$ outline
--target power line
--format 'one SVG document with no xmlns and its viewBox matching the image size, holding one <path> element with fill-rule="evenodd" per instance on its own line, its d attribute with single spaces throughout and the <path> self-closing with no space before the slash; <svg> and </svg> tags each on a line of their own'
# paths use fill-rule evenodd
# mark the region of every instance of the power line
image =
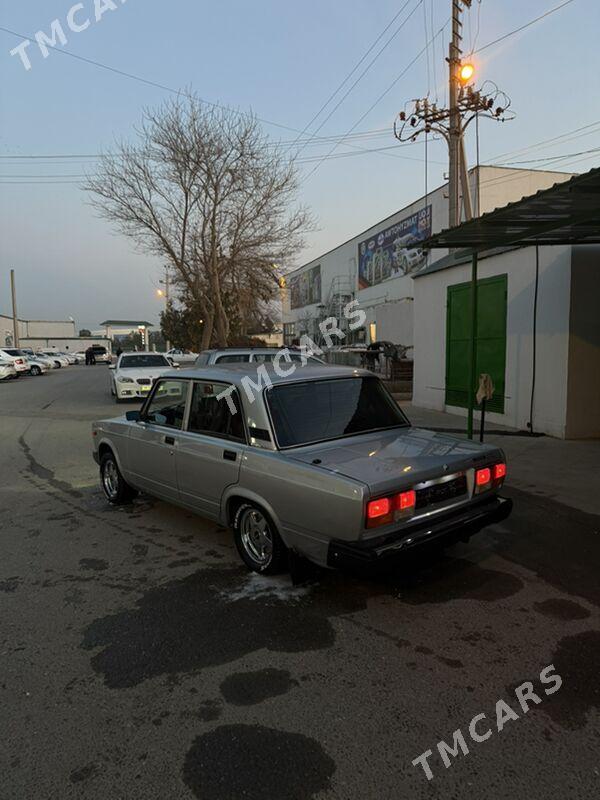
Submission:
<svg viewBox="0 0 600 800">
<path fill-rule="evenodd" d="M 559 10 L 576 1 L 574 0 L 564 0 L 566 1 L 557 6 L 548 10 L 538 17 L 511 31 L 484 45 L 480 48 L 472 53 L 474 55 L 480 53 L 498 43 L 522 31 L 549 16 Z"/>
<path fill-rule="evenodd" d="M 311 126 L 335 97 L 365 60 L 383 37 L 396 21 L 399 17 L 410 0 L 407 1 L 392 19 L 375 40 L 357 63 L 335 90 L 329 97 L 300 133 L 299 137 L 292 143 L 292 146 L 298 143 L 300 137 L 304 135 Z"/>
<path fill-rule="evenodd" d="M 345 137 L 333 146 L 327 155 L 322 158 L 305 178 L 302 182 L 308 181 L 330 155 L 336 150 L 339 145 L 343 143 L 345 138 L 349 136 L 374 109 L 395 86 L 408 71 L 418 60 L 426 50 L 427 46 L 426 44 L 406 66 L 388 87 L 362 115 L 356 123 L 350 128 Z M 444 24 L 432 38 L 439 36 L 450 21 L 449 17 Z"/>
<path fill-rule="evenodd" d="M 398 27 L 392 36 L 388 40 L 354 82 L 344 94 L 314 132 L 313 136 L 317 134 L 331 118 L 337 110 L 354 89 L 367 72 L 407 23 L 418 8 L 424 1 L 420 0 L 410 13 Z M 407 0 L 401 10 L 402 12 L 408 5 L 411 0 Z M 298 152 L 302 152 L 306 144 Z"/>
<path fill-rule="evenodd" d="M 520 155 L 530 151 L 547 147 L 551 147 L 555 143 L 563 144 L 569 141 L 599 132 L 597 131 L 589 130 L 600 125 L 600 120 L 599 120 L 564 133 L 519 149 L 506 152 L 486 161 L 486 163 L 491 164 L 494 162 L 499 162 L 505 158 Z M 578 136 L 572 136 L 586 130 L 589 132 Z"/>
<path fill-rule="evenodd" d="M 98 61 L 81 56 L 64 49 L 60 49 L 54 45 L 46 44 L 49 48 L 58 53 L 97 67 L 118 75 L 171 93 L 180 96 L 191 96 L 188 93 L 142 77 L 138 75 L 116 68 Z M 279 128 L 297 134 L 304 134 L 298 129 L 257 116 L 256 119 L 263 124 Z M 224 105 L 201 98 L 197 98 L 204 104 L 216 108 L 222 109 L 239 116 L 248 116 L 243 112 Z M 4 27 L 0 25 L 0 31 L 4 32 L 35 44 L 35 40 L 28 36 Z M 360 150 L 357 146 L 348 143 L 346 146 Z"/>
</svg>

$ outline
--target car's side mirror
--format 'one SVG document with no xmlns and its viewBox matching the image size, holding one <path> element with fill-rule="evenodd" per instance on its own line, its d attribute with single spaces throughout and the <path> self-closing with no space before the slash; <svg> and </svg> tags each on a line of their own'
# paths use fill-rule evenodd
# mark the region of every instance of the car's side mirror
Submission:
<svg viewBox="0 0 600 800">
<path fill-rule="evenodd" d="M 140 420 L 141 415 L 139 410 L 129 410 L 131 411 L 127 411 L 125 416 L 128 421 L 132 421 L 136 422 Z"/>
<path fill-rule="evenodd" d="M 116 369 L 116 365 L 111 364 L 108 368 L 111 370 L 115 370 Z"/>
<path fill-rule="evenodd" d="M 170 362 L 172 363 L 173 367 L 178 368 L 180 367 L 180 363 L 175 361 Z"/>
</svg>

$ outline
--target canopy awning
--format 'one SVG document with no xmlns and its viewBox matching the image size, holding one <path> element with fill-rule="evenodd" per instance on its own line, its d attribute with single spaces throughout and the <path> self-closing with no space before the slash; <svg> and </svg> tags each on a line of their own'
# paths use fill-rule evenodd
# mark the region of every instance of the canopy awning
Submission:
<svg viewBox="0 0 600 800">
<path fill-rule="evenodd" d="M 447 248 L 451 249 L 462 248 L 479 252 L 499 247 L 508 246 L 599 244 L 600 240 L 600 168 L 594 168 L 588 172 L 565 181 L 452 228 L 444 230 L 419 243 L 419 247 L 424 249 Z"/>
</svg>

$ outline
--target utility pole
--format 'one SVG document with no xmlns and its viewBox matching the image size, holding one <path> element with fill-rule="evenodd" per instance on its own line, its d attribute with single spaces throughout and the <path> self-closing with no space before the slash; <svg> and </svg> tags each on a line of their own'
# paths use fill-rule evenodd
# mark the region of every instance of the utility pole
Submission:
<svg viewBox="0 0 600 800">
<path fill-rule="evenodd" d="M 511 100 L 491 82 L 486 81 L 480 91 L 473 87 L 475 69 L 472 64 L 462 62 L 462 28 L 461 15 L 465 8 L 470 9 L 473 0 L 452 0 L 452 33 L 447 61 L 449 66 L 449 108 L 440 108 L 427 97 L 411 101 L 399 114 L 398 120 L 394 125 L 394 132 L 397 139 L 402 142 L 414 141 L 421 134 L 437 133 L 447 141 L 449 156 L 448 190 L 449 198 L 448 227 L 454 227 L 461 222 L 461 185 L 465 220 L 471 219 L 473 213 L 464 140 L 465 130 L 472 120 L 484 115 L 501 122 L 515 117 L 509 110 Z M 413 107 L 407 110 L 409 104 Z"/>
<path fill-rule="evenodd" d="M 16 295 L 15 272 L 12 268 L 10 272 L 13 319 L 13 346 L 18 348 L 20 343 L 19 340 L 18 319 L 17 310 Z"/>
<path fill-rule="evenodd" d="M 459 73 L 461 61 L 462 24 L 461 20 L 462 4 L 470 8 L 472 0 L 452 0 L 452 33 L 449 48 L 449 115 L 448 136 L 449 158 L 449 227 L 453 227 L 459 224 L 460 220 L 459 190 L 460 180 L 461 144 L 462 132 L 461 117 L 458 104 L 459 84 Z"/>
<path fill-rule="evenodd" d="M 170 298 L 170 290 L 169 269 L 168 265 L 165 265 L 165 277 L 164 281 L 160 279 L 159 283 L 165 287 L 164 290 L 158 290 L 158 297 L 165 297 L 165 309 L 168 310 Z M 166 343 L 166 349 L 168 352 L 171 348 L 171 343 L 167 338 Z"/>
</svg>

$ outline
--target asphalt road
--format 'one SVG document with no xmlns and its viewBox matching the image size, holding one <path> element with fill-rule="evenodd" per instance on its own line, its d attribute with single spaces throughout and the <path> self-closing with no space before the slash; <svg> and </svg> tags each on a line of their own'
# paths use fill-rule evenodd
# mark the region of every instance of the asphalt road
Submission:
<svg viewBox="0 0 600 800">
<path fill-rule="evenodd" d="M 293 588 L 288 580 L 252 577 L 240 566 L 229 532 L 171 506 L 143 497 L 129 508 L 110 508 L 103 499 L 91 455 L 90 420 L 124 412 L 110 400 L 105 366 L 67 368 L 39 378 L 0 384 L 0 673 L 2 731 L 0 798 L 28 799 L 170 800 L 176 798 L 272 800 L 426 798 L 591 798 L 600 794 L 600 518 L 509 487 L 516 509 L 508 521 L 441 555 L 427 554 L 386 575 L 370 577 L 323 572 L 308 586 Z M 444 766 L 436 746 L 441 739 L 449 743 L 459 728 L 469 749 Z M 542 701 L 524 714 L 515 696 L 515 687 L 530 679 Z M 562 679 L 560 690 L 546 697 L 538 674 L 551 663 Z M 500 732 L 496 728 L 496 702 L 503 698 L 513 711 Z M 432 780 L 410 762 L 431 748 Z M 492 735 L 477 744 L 468 735 L 469 721 L 482 712 L 477 733 Z"/>
</svg>

